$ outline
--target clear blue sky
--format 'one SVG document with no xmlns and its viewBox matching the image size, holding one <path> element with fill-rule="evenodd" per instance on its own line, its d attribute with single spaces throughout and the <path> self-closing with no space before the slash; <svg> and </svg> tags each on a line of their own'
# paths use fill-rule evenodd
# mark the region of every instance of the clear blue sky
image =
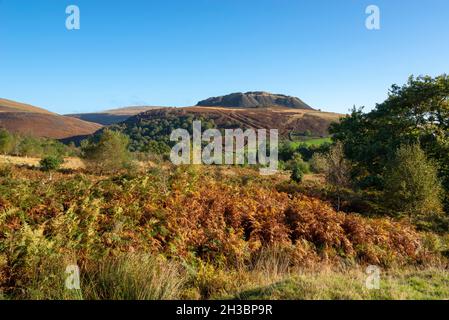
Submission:
<svg viewBox="0 0 449 320">
<path fill-rule="evenodd" d="M 314 107 L 329 111 L 346 112 L 352 105 L 371 107 L 384 100 L 391 84 L 405 82 L 410 74 L 436 75 L 449 72 L 449 1 L 445 0 L 233 0 L 69 0 L 0 0 L 0 97 L 31 103 L 59 113 L 95 111 L 114 107 L 145 104 L 152 105 L 189 106 L 204 98 L 240 91 L 261 90 L 297 96 Z M 81 31 L 68 31 L 65 27 L 65 7 L 70 4 L 78 5 L 81 11 Z M 365 8 L 370 4 L 377 4 L 381 10 L 381 31 L 370 31 L 365 28 Z"/>
</svg>

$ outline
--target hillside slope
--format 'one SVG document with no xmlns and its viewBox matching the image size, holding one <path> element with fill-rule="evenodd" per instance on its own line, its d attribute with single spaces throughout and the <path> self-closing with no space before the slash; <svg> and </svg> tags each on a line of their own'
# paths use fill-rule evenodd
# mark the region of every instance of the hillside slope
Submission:
<svg viewBox="0 0 449 320">
<path fill-rule="evenodd" d="M 99 130 L 102 126 L 97 124 L 59 115 L 41 108 L 5 99 L 0 99 L 0 127 L 12 132 L 27 135 L 58 139 L 62 139 L 77 136 L 89 135 Z"/>
<path fill-rule="evenodd" d="M 169 138 L 172 131 L 179 128 L 186 129 L 191 132 L 193 120 L 202 120 L 202 130 L 209 128 L 228 129 L 245 129 L 279 129 L 280 139 L 287 139 L 291 133 L 302 133 L 309 131 L 314 136 L 328 136 L 328 130 L 330 123 L 338 121 L 343 115 L 316 111 L 286 108 L 256 108 L 252 109 L 236 108 L 204 107 L 187 107 L 183 108 L 167 108 L 148 111 L 129 118 L 125 122 L 117 124 L 111 127 L 121 131 L 130 136 L 132 141 L 131 148 L 135 150 L 142 150 L 153 141 L 158 141 L 170 144 Z"/>
<path fill-rule="evenodd" d="M 110 125 L 122 122 L 133 116 L 146 111 L 158 109 L 164 107 L 140 106 L 134 107 L 129 107 L 114 109 L 98 112 L 91 113 L 69 114 L 65 116 L 76 118 L 82 120 L 99 124 L 104 125 Z"/>
</svg>

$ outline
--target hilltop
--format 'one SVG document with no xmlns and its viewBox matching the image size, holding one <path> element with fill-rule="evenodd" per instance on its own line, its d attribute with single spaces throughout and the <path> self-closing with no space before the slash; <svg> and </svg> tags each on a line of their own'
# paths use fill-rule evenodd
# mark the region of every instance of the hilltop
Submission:
<svg viewBox="0 0 449 320">
<path fill-rule="evenodd" d="M 280 107 L 309 110 L 313 110 L 313 108 L 308 105 L 299 98 L 280 94 L 276 94 L 260 91 L 254 91 L 256 92 L 237 93 L 216 97 L 209 98 L 198 102 L 197 106 L 207 106 L 211 107 L 215 106 L 224 107 L 253 108 Z"/>
</svg>

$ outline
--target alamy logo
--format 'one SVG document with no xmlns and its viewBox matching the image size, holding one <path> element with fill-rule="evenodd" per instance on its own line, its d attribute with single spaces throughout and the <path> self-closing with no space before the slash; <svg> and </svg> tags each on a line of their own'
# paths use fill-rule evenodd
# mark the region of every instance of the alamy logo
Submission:
<svg viewBox="0 0 449 320">
<path fill-rule="evenodd" d="M 78 6 L 74 5 L 71 5 L 66 8 L 66 14 L 70 15 L 66 18 L 66 28 L 69 30 L 80 30 L 80 10 Z"/>
<path fill-rule="evenodd" d="M 65 272 L 68 276 L 66 278 L 65 285 L 68 290 L 80 290 L 80 271 L 78 266 L 76 265 L 68 265 Z"/>
<path fill-rule="evenodd" d="M 368 16 L 365 21 L 365 25 L 368 30 L 380 30 L 380 9 L 378 6 L 374 5 L 370 5 L 366 8 L 365 13 L 370 16 Z"/>
<path fill-rule="evenodd" d="M 374 265 L 371 265 L 367 267 L 366 271 L 367 277 L 365 283 L 367 289 L 372 290 L 376 290 L 380 289 L 380 279 L 381 271 L 379 267 Z"/>
<path fill-rule="evenodd" d="M 270 175 L 276 173 L 278 168 L 278 130 L 274 129 L 269 130 L 269 142 L 267 139 L 267 129 L 249 129 L 245 131 L 241 129 L 224 129 L 224 137 L 219 129 L 208 129 L 202 133 L 201 126 L 201 121 L 193 121 L 193 138 L 186 129 L 176 129 L 171 133 L 170 140 L 178 143 L 172 148 L 170 156 L 171 161 L 176 165 L 187 164 L 212 164 L 241 165 L 245 164 L 254 165 L 261 165 L 260 172 L 263 175 Z M 203 149 L 203 142 L 208 143 Z"/>
</svg>

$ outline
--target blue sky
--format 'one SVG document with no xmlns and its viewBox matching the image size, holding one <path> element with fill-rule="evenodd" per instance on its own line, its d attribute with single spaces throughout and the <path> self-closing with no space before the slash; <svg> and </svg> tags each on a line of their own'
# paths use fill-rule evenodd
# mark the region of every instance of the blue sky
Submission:
<svg viewBox="0 0 449 320">
<path fill-rule="evenodd" d="M 436 75 L 449 72 L 449 1 L 445 0 L 336 0 L 109 0 L 0 0 L 0 97 L 11 99 L 36 105 L 61 113 L 94 111 L 129 105 L 150 105 L 189 106 L 204 98 L 240 91 L 261 90 L 297 96 L 314 107 L 329 111 L 345 112 L 354 105 L 370 108 L 385 99 L 389 87 L 394 83 L 403 84 L 410 74 L 423 74 Z M 72 3 L 78 5 L 81 12 L 81 30 L 69 31 L 65 28 L 65 8 Z M 376 32 L 365 29 L 365 8 L 371 4 L 379 6 L 381 13 L 381 29 Z"/>
</svg>

